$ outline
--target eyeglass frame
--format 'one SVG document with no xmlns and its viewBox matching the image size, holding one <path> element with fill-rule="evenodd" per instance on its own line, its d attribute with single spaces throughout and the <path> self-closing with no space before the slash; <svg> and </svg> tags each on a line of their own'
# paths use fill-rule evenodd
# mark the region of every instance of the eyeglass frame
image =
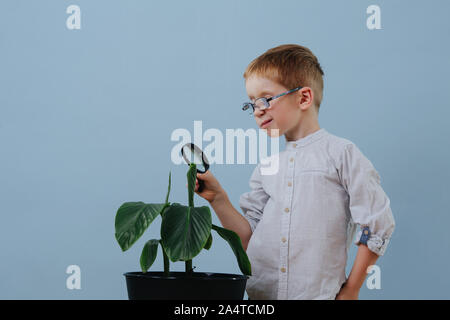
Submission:
<svg viewBox="0 0 450 320">
<path fill-rule="evenodd" d="M 254 114 L 256 108 L 260 109 L 258 110 L 265 110 L 271 107 L 269 103 L 271 101 L 288 94 L 294 92 L 304 87 L 300 86 L 299 87 L 292 89 L 280 94 L 268 98 L 262 97 L 255 99 L 255 103 L 249 102 L 245 102 L 243 105 L 242 110 L 244 111 L 248 110 L 251 105 L 253 112 L 250 114 Z M 261 109 L 261 108 L 256 106 L 255 104 L 257 100 L 259 100 L 262 99 L 265 108 Z"/>
</svg>

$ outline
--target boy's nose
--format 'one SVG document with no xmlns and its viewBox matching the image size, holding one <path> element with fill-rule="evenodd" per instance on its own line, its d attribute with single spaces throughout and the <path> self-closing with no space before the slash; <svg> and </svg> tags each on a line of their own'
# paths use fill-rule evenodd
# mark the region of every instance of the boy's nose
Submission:
<svg viewBox="0 0 450 320">
<path fill-rule="evenodd" d="M 254 115 L 255 117 L 259 117 L 263 115 L 264 115 L 265 111 L 266 110 L 260 110 L 259 108 L 255 108 Z"/>
</svg>

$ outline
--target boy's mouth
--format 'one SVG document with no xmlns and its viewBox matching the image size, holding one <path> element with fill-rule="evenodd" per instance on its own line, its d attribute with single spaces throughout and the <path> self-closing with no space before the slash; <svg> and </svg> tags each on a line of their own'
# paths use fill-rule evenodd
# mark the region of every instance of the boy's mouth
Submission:
<svg viewBox="0 0 450 320">
<path fill-rule="evenodd" d="M 267 127 L 271 123 L 273 119 L 269 119 L 265 121 L 261 124 L 261 128 Z"/>
</svg>

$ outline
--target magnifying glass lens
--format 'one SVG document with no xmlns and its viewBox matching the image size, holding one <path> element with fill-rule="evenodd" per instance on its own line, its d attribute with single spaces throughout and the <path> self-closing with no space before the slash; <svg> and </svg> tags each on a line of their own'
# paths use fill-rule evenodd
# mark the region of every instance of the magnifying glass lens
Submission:
<svg viewBox="0 0 450 320">
<path fill-rule="evenodd" d="M 202 160 L 202 155 L 201 151 L 196 151 L 198 150 L 194 149 L 187 145 L 183 146 L 183 152 L 188 162 L 196 164 L 198 170 L 205 171 L 206 171 L 206 169 Z"/>
</svg>

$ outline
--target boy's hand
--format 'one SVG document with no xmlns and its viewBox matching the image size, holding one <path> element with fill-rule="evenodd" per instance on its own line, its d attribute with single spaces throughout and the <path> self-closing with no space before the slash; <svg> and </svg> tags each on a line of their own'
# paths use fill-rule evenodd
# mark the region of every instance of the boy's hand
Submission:
<svg viewBox="0 0 450 320">
<path fill-rule="evenodd" d="M 207 173 L 200 174 L 202 173 L 197 173 L 196 185 L 194 191 L 200 196 L 205 199 L 210 203 L 211 203 L 221 197 L 225 192 L 218 181 L 210 171 L 205 172 Z M 202 192 L 198 192 L 199 182 L 198 184 L 198 179 L 202 180 L 204 185 L 203 186 Z"/>
<path fill-rule="evenodd" d="M 335 298 L 335 300 L 358 300 L 359 290 L 361 289 L 353 287 L 347 285 L 347 283 L 344 283 L 339 292 Z"/>
</svg>

